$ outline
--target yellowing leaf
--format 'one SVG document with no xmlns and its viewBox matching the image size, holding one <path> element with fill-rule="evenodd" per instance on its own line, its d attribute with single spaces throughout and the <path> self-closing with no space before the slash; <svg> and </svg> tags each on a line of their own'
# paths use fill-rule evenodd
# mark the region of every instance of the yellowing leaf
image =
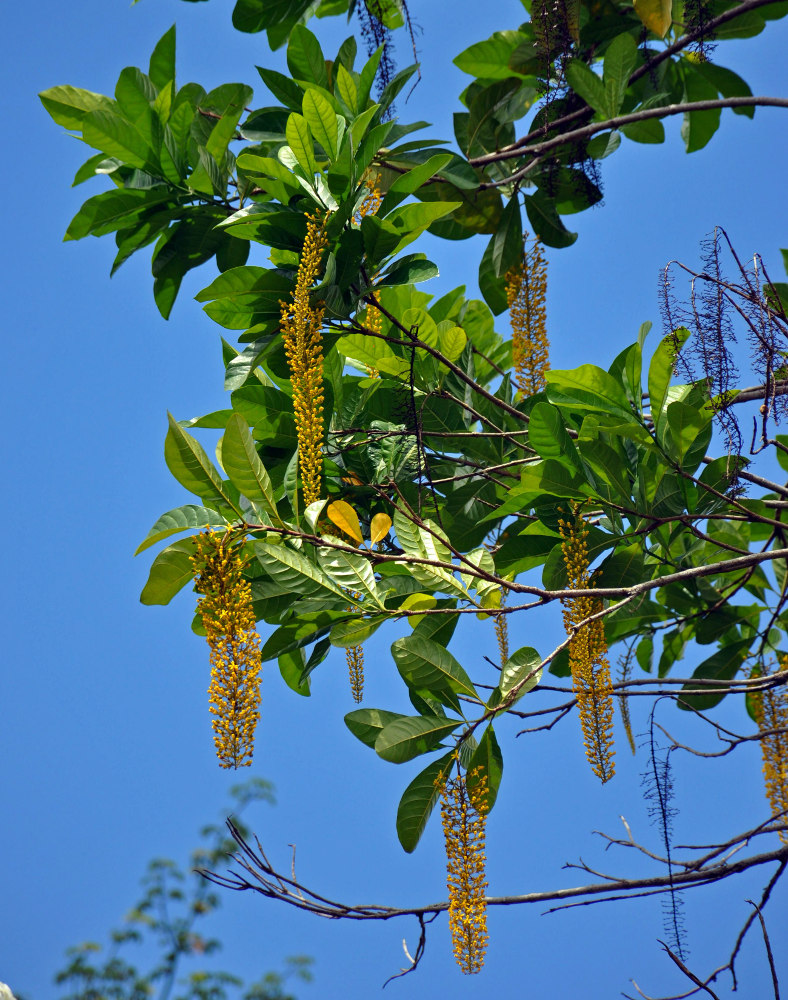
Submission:
<svg viewBox="0 0 788 1000">
<path fill-rule="evenodd" d="M 672 0 L 634 0 L 634 9 L 642 22 L 648 29 L 661 38 L 665 36 L 672 23 Z"/>
<path fill-rule="evenodd" d="M 346 534 L 361 544 L 363 539 L 357 514 L 353 508 L 347 502 L 339 500 L 330 504 L 327 509 L 327 514 L 331 521 Z"/>
<path fill-rule="evenodd" d="M 376 544 L 384 538 L 389 532 L 392 526 L 392 519 L 386 514 L 381 512 L 374 515 L 371 521 L 370 531 L 371 533 L 370 540 L 372 544 Z"/>
</svg>

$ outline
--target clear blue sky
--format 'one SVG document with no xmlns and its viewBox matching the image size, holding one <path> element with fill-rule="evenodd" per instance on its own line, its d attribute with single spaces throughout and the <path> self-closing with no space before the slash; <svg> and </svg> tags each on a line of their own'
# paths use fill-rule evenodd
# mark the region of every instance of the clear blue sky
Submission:
<svg viewBox="0 0 788 1000">
<path fill-rule="evenodd" d="M 167 608 L 144 608 L 137 602 L 150 560 L 130 555 L 158 514 L 187 500 L 165 468 L 162 453 L 167 408 L 181 419 L 224 406 L 218 330 L 190 298 L 213 277 L 207 268 L 187 278 L 169 324 L 155 311 L 145 251 L 109 280 L 111 239 L 61 244 L 68 221 L 101 181 L 70 190 L 71 177 L 90 152 L 53 125 L 34 95 L 63 82 L 110 94 L 124 65 L 145 65 L 156 39 L 177 19 L 179 81 L 256 83 L 255 63 L 281 67 L 281 54 L 268 55 L 263 36 L 242 36 L 230 29 L 230 3 L 187 4 L 173 0 L 82 0 L 70 5 L 44 0 L 34 8 L 9 3 L 4 10 L 3 268 L 5 451 L 3 642 L 0 778 L 0 979 L 31 1000 L 56 997 L 51 979 L 68 944 L 102 939 L 136 897 L 138 877 L 152 855 L 184 859 L 201 824 L 216 817 L 237 777 L 215 766 L 206 702 L 207 648 L 189 629 L 195 596 L 187 590 Z M 717 223 L 725 226 L 743 255 L 759 249 L 779 278 L 779 247 L 788 245 L 785 211 L 786 111 L 759 108 L 754 122 L 725 112 L 721 129 L 706 150 L 686 157 L 673 118 L 664 147 L 628 146 L 603 164 L 605 206 L 576 218 L 580 239 L 570 251 L 550 251 L 549 324 L 554 368 L 594 361 L 606 367 L 647 318 L 658 324 L 657 271 L 670 258 L 695 262 L 698 242 Z M 286 867 L 295 842 L 302 880 L 329 895 L 355 902 L 416 904 L 444 898 L 442 842 L 435 821 L 414 856 L 404 855 L 395 838 L 394 818 L 399 795 L 420 765 L 386 765 L 348 734 L 341 717 L 352 708 L 343 653 L 335 652 L 314 678 L 312 699 L 301 699 L 282 684 L 275 663 L 265 666 L 262 714 L 252 772 L 276 783 L 279 804 L 248 816 L 272 858 Z M 630 975 L 652 994 L 684 987 L 654 941 L 663 934 L 658 902 L 636 901 L 542 916 L 533 907 L 491 911 L 489 959 L 481 977 L 462 978 L 452 961 L 445 918 L 433 925 L 420 972 L 387 988 L 398 997 L 577 997 L 606 1000 L 628 988 Z M 560 867 L 578 858 L 630 872 L 628 857 L 604 856 L 592 830 L 620 831 L 619 813 L 656 847 L 638 786 L 646 757 L 630 758 L 619 730 L 619 774 L 602 790 L 587 771 L 574 719 L 545 734 L 516 740 L 514 726 L 500 727 L 507 769 L 488 835 L 490 893 L 499 895 L 580 883 L 582 876 Z M 298 989 L 302 998 L 369 997 L 403 964 L 402 937 L 415 947 L 415 926 L 330 924 L 245 895 L 228 895 L 213 929 L 226 940 L 222 966 L 253 978 L 295 951 L 315 956 L 316 983 Z M 520 22 L 518 1 L 413 3 L 424 77 L 402 115 L 430 120 L 445 139 L 464 79 L 450 59 L 473 41 Z M 731 834 L 767 816 L 758 753 L 753 749 L 716 763 L 677 759 L 678 843 Z M 762 874 L 687 896 L 687 928 L 693 968 L 704 973 L 725 959 Z M 755 93 L 786 94 L 787 25 L 776 23 L 755 41 L 719 45 L 715 58 L 746 76 Z M 394 709 L 406 704 L 387 651 L 394 630 L 368 642 L 366 704 Z M 480 247 L 432 242 L 430 252 L 443 272 L 427 289 L 438 293 L 474 277 Z M 753 934 L 740 960 L 745 997 L 767 996 L 768 976 L 759 936 Z M 513 644 L 551 648 L 561 628 L 556 616 L 511 623 Z M 494 645 L 491 623 L 477 623 L 457 644 L 467 669 Z M 780 946 L 788 915 L 784 885 L 766 913 L 787 982 Z M 345 35 L 343 23 L 312 22 L 330 52 Z M 750 727 L 738 703 L 723 714 L 735 724 Z M 635 731 L 645 728 L 642 706 L 634 705 Z M 684 723 L 668 711 L 666 721 L 680 733 Z"/>
</svg>

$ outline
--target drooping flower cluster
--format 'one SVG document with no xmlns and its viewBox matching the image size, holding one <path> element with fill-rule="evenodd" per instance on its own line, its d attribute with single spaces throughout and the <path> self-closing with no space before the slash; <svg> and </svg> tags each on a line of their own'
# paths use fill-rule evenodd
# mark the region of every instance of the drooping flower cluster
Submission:
<svg viewBox="0 0 788 1000">
<path fill-rule="evenodd" d="M 549 344 L 546 328 L 546 282 L 547 272 L 546 261 L 541 243 L 537 238 L 529 251 L 525 242 L 521 262 L 506 273 L 506 291 L 513 337 L 513 365 L 520 390 L 529 396 L 545 388 L 545 373 L 549 367 Z"/>
<path fill-rule="evenodd" d="M 762 735 L 760 742 L 766 794 L 773 816 L 780 816 L 780 823 L 788 823 L 788 685 L 784 684 L 754 693 L 753 700 L 757 724 Z M 783 843 L 788 843 L 788 831 L 781 831 L 779 835 Z M 788 668 L 788 657 L 784 657 L 781 665 L 783 670 Z"/>
<path fill-rule="evenodd" d="M 346 648 L 346 659 L 348 667 L 351 691 L 356 704 L 361 704 L 363 697 L 364 675 L 364 661 L 363 644 L 358 644 Z M 351 592 L 350 596 L 355 600 L 359 599 L 361 595 L 356 592 Z M 351 612 L 357 610 L 352 606 L 348 606 L 347 610 Z"/>
<path fill-rule="evenodd" d="M 209 529 L 196 536 L 196 552 L 192 559 L 195 575 L 195 589 L 201 596 L 197 609 L 205 629 L 210 650 L 211 680 L 208 692 L 216 752 L 221 768 L 251 766 L 256 725 L 259 720 L 261 656 L 250 586 L 243 576 L 244 562 L 239 545 L 234 544 L 231 532 L 221 534 Z"/>
<path fill-rule="evenodd" d="M 613 704 L 612 685 L 603 620 L 599 618 L 579 627 L 581 622 L 602 610 L 602 600 L 589 596 L 580 596 L 563 599 L 563 621 L 569 640 L 569 659 L 574 691 L 577 699 L 587 759 L 593 771 L 604 784 L 615 774 L 613 739 Z M 574 505 L 570 520 L 559 519 L 559 529 L 562 540 L 562 554 L 567 573 L 569 590 L 591 590 L 594 584 L 590 573 L 587 539 L 589 530 L 579 511 L 579 505 Z"/>
<path fill-rule="evenodd" d="M 350 686 L 355 703 L 358 704 L 362 702 L 363 695 L 364 675 L 364 660 L 363 645 L 359 644 L 346 649 L 346 656 L 349 672 Z"/>
<path fill-rule="evenodd" d="M 306 507 L 320 498 L 321 491 L 323 436 L 323 378 L 322 327 L 324 311 L 322 306 L 310 306 L 309 293 L 319 273 L 323 254 L 327 245 L 323 223 L 313 216 L 307 216 L 307 236 L 300 257 L 296 283 L 291 304 L 281 303 L 281 328 L 290 373 L 304 503 Z"/>
<path fill-rule="evenodd" d="M 440 774 L 436 782 L 441 794 L 441 814 L 447 861 L 447 885 L 449 897 L 449 922 L 454 956 L 462 972 L 466 974 L 479 973 L 483 965 L 488 940 L 485 890 L 488 884 L 485 878 L 486 855 L 485 850 L 486 817 L 489 810 L 487 796 L 487 777 L 476 768 L 466 776 L 462 774 L 457 756 L 455 755 L 456 775 L 450 776 Z M 473 779 L 469 787 L 468 778 Z"/>
<path fill-rule="evenodd" d="M 495 615 L 494 624 L 499 652 L 500 667 L 504 667 L 509 658 L 508 625 L 508 615 L 503 614 Z M 507 592 L 503 587 L 500 588 L 501 598 L 500 606 L 503 608 L 506 602 Z"/>
</svg>

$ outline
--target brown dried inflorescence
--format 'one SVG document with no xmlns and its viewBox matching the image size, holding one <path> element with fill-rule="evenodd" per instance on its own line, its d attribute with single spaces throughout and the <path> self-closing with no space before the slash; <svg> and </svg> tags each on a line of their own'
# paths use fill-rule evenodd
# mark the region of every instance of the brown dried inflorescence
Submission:
<svg viewBox="0 0 788 1000">
<path fill-rule="evenodd" d="M 525 242 L 521 262 L 506 273 L 506 291 L 513 337 L 513 365 L 520 390 L 529 396 L 545 388 L 545 373 L 549 367 L 549 344 L 546 328 L 546 261 L 541 243 L 536 239 L 529 251 Z"/>
<path fill-rule="evenodd" d="M 313 216 L 307 216 L 307 236 L 300 257 L 295 287 L 290 305 L 281 302 L 281 329 L 290 372 L 304 504 L 308 505 L 320 499 L 321 489 L 323 441 L 323 405 L 324 401 L 323 380 L 322 326 L 324 311 L 323 305 L 311 306 L 309 300 L 310 291 L 319 273 L 323 254 L 327 245 L 323 223 Z"/>
<path fill-rule="evenodd" d="M 486 817 L 489 810 L 487 777 L 477 768 L 463 776 L 456 753 L 453 760 L 456 772 L 453 776 L 439 775 L 436 783 L 441 795 L 441 813 L 447 860 L 447 885 L 449 896 L 449 921 L 454 956 L 463 974 L 473 974 L 482 970 L 488 940 L 486 910 L 485 849 Z"/>
<path fill-rule="evenodd" d="M 761 735 L 760 741 L 766 794 L 773 816 L 779 817 L 782 823 L 788 822 L 788 686 L 783 682 L 778 686 L 754 693 L 752 698 L 756 719 Z M 779 834 L 782 841 L 788 845 L 788 831 L 782 830 Z M 783 670 L 788 669 L 788 657 L 784 657 L 781 665 Z"/>
<path fill-rule="evenodd" d="M 213 716 L 214 743 L 221 768 L 235 768 L 251 765 L 256 725 L 259 720 L 261 656 L 250 586 L 243 576 L 244 562 L 240 546 L 234 542 L 231 532 L 221 534 L 209 529 L 196 537 L 196 551 L 191 561 L 195 572 L 195 589 L 201 596 L 197 609 L 205 629 L 210 650 L 211 682 L 209 687 L 210 711 Z"/>
<path fill-rule="evenodd" d="M 604 784 L 615 774 L 613 739 L 613 707 L 612 684 L 603 622 L 601 618 L 580 624 L 603 609 L 601 600 L 592 596 L 579 596 L 562 599 L 564 625 L 569 639 L 569 658 L 574 690 L 577 699 L 587 758 L 593 771 Z M 587 541 L 588 529 L 580 513 L 579 505 L 574 505 L 569 520 L 559 519 L 559 529 L 562 539 L 562 554 L 567 573 L 569 590 L 588 590 L 593 588 L 593 581 L 590 573 Z"/>
</svg>

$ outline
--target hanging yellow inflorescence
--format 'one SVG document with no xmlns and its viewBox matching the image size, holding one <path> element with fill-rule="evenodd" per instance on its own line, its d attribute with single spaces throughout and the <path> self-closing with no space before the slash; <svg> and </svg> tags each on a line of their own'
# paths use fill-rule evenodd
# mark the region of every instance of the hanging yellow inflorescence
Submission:
<svg viewBox="0 0 788 1000">
<path fill-rule="evenodd" d="M 780 823 L 788 823 L 788 686 L 784 683 L 779 686 L 753 693 L 752 698 L 757 724 L 762 735 L 760 739 L 766 795 L 774 816 L 780 816 Z M 778 834 L 783 842 L 788 844 L 788 831 L 782 831 Z M 788 657 L 784 657 L 781 665 L 783 670 L 788 669 Z"/>
<path fill-rule="evenodd" d="M 346 656 L 349 672 L 350 686 L 355 703 L 361 704 L 363 696 L 364 674 L 364 663 L 363 644 L 358 645 L 346 648 Z"/>
<path fill-rule="evenodd" d="M 503 614 L 495 615 L 494 624 L 499 651 L 500 667 L 504 667 L 509 658 L 508 627 L 508 615 Z M 501 597 L 500 606 L 502 609 L 505 605 L 507 596 L 507 590 L 502 587 L 500 589 Z"/>
<path fill-rule="evenodd" d="M 361 704 L 363 697 L 364 673 L 364 664 L 363 643 L 346 648 L 346 659 L 348 667 L 351 691 L 356 704 Z M 350 595 L 354 600 L 360 600 L 360 594 L 352 591 Z M 347 612 L 353 612 L 357 610 L 353 605 L 347 607 Z M 355 543 L 355 537 L 352 542 Z"/>
<path fill-rule="evenodd" d="M 562 600 L 564 626 L 570 639 L 569 658 L 574 690 L 577 700 L 587 758 L 593 771 L 604 784 L 615 774 L 613 740 L 613 705 L 612 686 L 603 621 L 599 618 L 577 629 L 579 623 L 602 610 L 602 601 L 597 598 L 587 596 L 569 598 Z M 573 505 L 571 520 L 559 519 L 559 529 L 562 540 L 562 553 L 568 579 L 568 590 L 592 589 L 593 581 L 590 574 L 587 543 L 588 529 L 579 511 L 579 505 Z"/>
<path fill-rule="evenodd" d="M 488 940 L 485 891 L 487 884 L 485 877 L 485 831 L 488 808 L 487 795 L 487 776 L 477 776 L 478 768 L 464 777 L 455 753 L 456 776 L 448 777 L 441 773 L 435 783 L 441 795 L 441 814 L 447 860 L 447 885 L 449 896 L 449 922 L 454 956 L 462 972 L 466 974 L 478 973 L 482 968 Z M 479 777 L 468 788 L 467 778 Z"/>
<path fill-rule="evenodd" d="M 513 365 L 520 391 L 529 396 L 545 388 L 545 373 L 549 367 L 549 344 L 546 328 L 546 261 L 541 243 L 537 238 L 531 248 L 527 251 L 525 241 L 521 262 L 506 273 L 506 291 L 513 337 Z"/>
<path fill-rule="evenodd" d="M 210 648 L 211 680 L 209 688 L 210 711 L 213 716 L 214 743 L 220 766 L 224 768 L 250 766 L 253 754 L 255 729 L 260 717 L 260 639 L 257 633 L 250 584 L 243 577 L 244 562 L 239 545 L 233 543 L 231 533 L 220 534 L 209 529 L 196 536 L 196 553 L 191 559 L 195 573 L 195 589 L 200 595 L 197 611 L 201 618 Z"/>
<path fill-rule="evenodd" d="M 290 372 L 304 503 L 306 507 L 320 498 L 321 488 L 323 436 L 323 362 L 321 329 L 324 311 L 323 306 L 313 307 L 309 305 L 309 293 L 319 273 L 322 257 L 327 244 L 323 223 L 313 216 L 307 216 L 307 236 L 300 257 L 295 288 L 290 306 L 281 302 L 281 329 Z"/>
</svg>

